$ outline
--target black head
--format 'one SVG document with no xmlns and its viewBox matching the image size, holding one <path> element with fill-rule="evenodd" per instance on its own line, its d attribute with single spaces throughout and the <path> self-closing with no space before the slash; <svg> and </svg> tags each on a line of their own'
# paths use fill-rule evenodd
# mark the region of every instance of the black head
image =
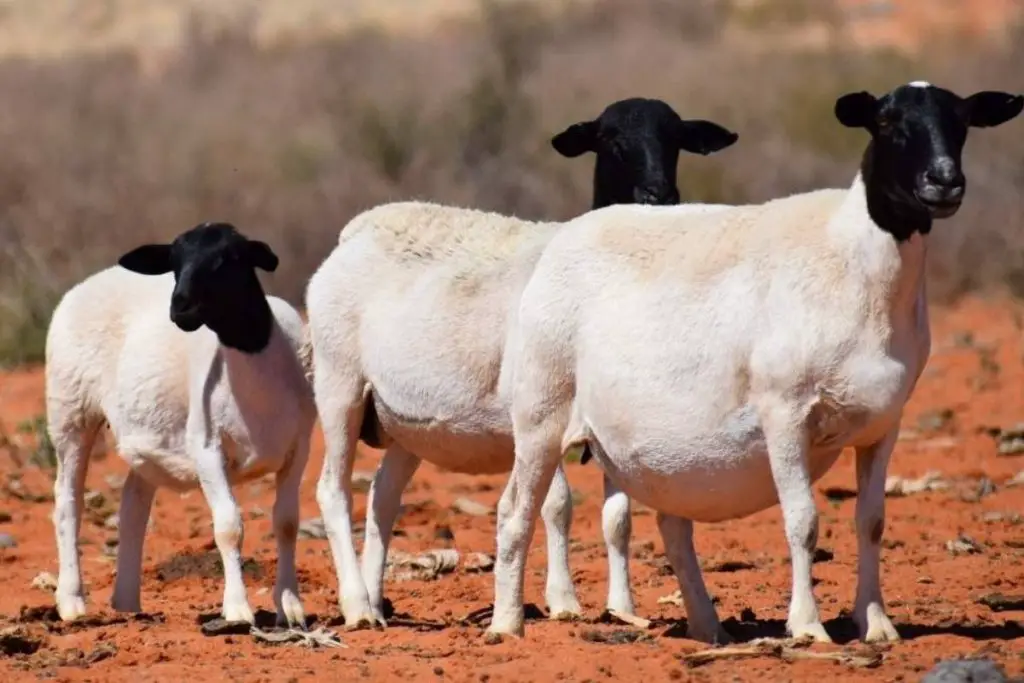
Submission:
<svg viewBox="0 0 1024 683">
<path fill-rule="evenodd" d="M 228 223 L 203 223 L 181 234 L 170 244 L 152 244 L 141 246 L 123 255 L 117 263 L 124 268 L 147 276 L 174 272 L 175 284 L 170 303 L 170 320 L 182 330 L 190 333 L 205 324 L 227 345 L 244 351 L 255 352 L 265 347 L 270 335 L 270 310 L 255 271 L 256 267 L 271 272 L 278 266 L 278 258 L 266 243 L 247 239 Z"/>
<path fill-rule="evenodd" d="M 676 168 L 680 149 L 704 156 L 731 146 L 739 136 L 712 122 L 700 120 L 684 120 L 665 102 L 653 99 L 633 98 L 619 101 L 608 106 L 597 119 L 574 124 L 551 139 L 552 146 L 563 156 L 575 157 L 587 152 L 596 152 L 593 208 L 616 204 L 677 204 L 680 200 L 676 179 Z"/>
<path fill-rule="evenodd" d="M 953 216 L 960 207 L 966 188 L 966 179 L 962 170 L 961 157 L 969 127 L 995 127 L 1016 117 L 1024 106 L 1024 98 L 1001 92 L 985 91 L 963 98 L 946 90 L 921 81 L 899 87 L 879 98 L 865 92 L 847 94 L 836 101 L 835 114 L 843 126 L 865 128 L 872 136 L 863 167 L 865 182 L 879 209 L 886 208 L 901 220 L 922 219 L 930 227 L 931 219 Z"/>
</svg>

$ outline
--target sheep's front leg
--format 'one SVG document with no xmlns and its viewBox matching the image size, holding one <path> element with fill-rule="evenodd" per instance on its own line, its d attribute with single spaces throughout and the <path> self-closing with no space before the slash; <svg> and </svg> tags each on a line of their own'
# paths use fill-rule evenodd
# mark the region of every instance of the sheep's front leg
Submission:
<svg viewBox="0 0 1024 683">
<path fill-rule="evenodd" d="M 123 486 L 119 514 L 119 541 L 117 555 L 117 572 L 111 604 L 114 610 L 120 612 L 141 612 L 140 589 L 144 541 L 156 488 L 134 471 L 130 471 Z"/>
<path fill-rule="evenodd" d="M 308 458 L 309 448 L 309 434 L 302 434 L 298 439 L 287 464 L 276 474 L 276 496 L 273 512 L 273 523 L 278 552 L 274 599 L 278 624 L 293 627 L 305 628 L 305 616 L 299 593 L 295 556 L 299 516 L 300 486 Z"/>
<path fill-rule="evenodd" d="M 364 544 L 362 555 L 362 576 L 367 589 L 374 620 L 381 625 L 386 625 L 383 613 L 383 579 L 388 548 L 394 524 L 400 508 L 402 493 L 420 464 L 420 459 L 396 444 L 391 444 L 387 449 L 373 480 L 368 497 Z"/>
<path fill-rule="evenodd" d="M 54 486 L 54 501 L 53 518 L 59 562 L 59 569 L 56 594 L 57 611 L 63 621 L 73 620 L 85 614 L 86 610 L 82 581 L 78 540 L 80 529 L 89 456 L 98 432 L 99 426 L 78 427 L 72 426 L 63 427 L 59 419 L 49 414 L 50 435 L 56 451 L 57 461 L 57 471 Z"/>
<path fill-rule="evenodd" d="M 635 614 L 629 574 L 629 543 L 631 535 L 631 509 L 629 497 L 617 488 L 613 482 L 605 474 L 604 479 L 604 502 L 602 510 L 602 525 L 606 546 L 609 569 L 609 581 L 607 601 L 607 609 L 626 614 Z"/>
<path fill-rule="evenodd" d="M 818 515 L 813 497 L 807 460 L 808 452 L 807 432 L 802 413 L 797 407 L 782 401 L 773 401 L 760 411 L 772 475 L 782 509 L 786 536 L 791 556 L 792 590 L 787 629 L 793 637 L 809 636 L 819 642 L 832 642 L 821 623 L 812 586 L 812 560 L 818 537 Z"/>
<path fill-rule="evenodd" d="M 546 530 L 548 563 L 545 596 L 551 620 L 570 620 L 582 616 L 582 609 L 576 596 L 569 566 L 569 538 L 572 516 L 572 506 L 571 493 L 563 467 L 559 463 L 547 493 L 541 511 Z"/>
<path fill-rule="evenodd" d="M 666 555 L 676 575 L 685 606 L 688 623 L 688 636 L 693 639 L 714 644 L 722 644 L 730 642 L 731 638 L 721 625 L 715 608 L 705 586 L 693 543 L 693 524 L 691 520 L 659 513 L 657 519 L 659 528 L 665 547 Z"/>
<path fill-rule="evenodd" d="M 885 482 L 888 463 L 898 435 L 898 429 L 894 429 L 879 442 L 869 447 L 856 450 L 856 467 L 858 494 L 855 515 L 856 519 L 858 546 L 858 580 L 854 616 L 862 639 L 867 642 L 897 641 L 901 638 L 885 612 L 880 583 L 880 546 L 885 526 Z"/>
<path fill-rule="evenodd" d="M 234 498 L 228 481 L 223 453 L 217 446 L 207 443 L 197 449 L 196 464 L 200 485 L 213 515 L 215 542 L 221 557 L 225 582 L 222 610 L 222 616 L 229 621 L 242 621 L 254 623 L 254 614 L 248 602 L 242 569 L 241 548 L 244 537 L 244 532 L 240 510 Z"/>
</svg>

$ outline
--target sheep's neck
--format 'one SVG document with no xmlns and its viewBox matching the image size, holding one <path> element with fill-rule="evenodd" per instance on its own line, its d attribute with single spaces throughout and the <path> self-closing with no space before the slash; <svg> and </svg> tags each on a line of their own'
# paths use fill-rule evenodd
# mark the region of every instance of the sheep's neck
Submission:
<svg viewBox="0 0 1024 683">
<path fill-rule="evenodd" d="M 216 334 L 222 346 L 247 354 L 260 353 L 268 346 L 273 329 L 273 316 L 266 298 L 261 289 L 257 296 L 255 292 L 243 303 L 237 306 L 226 307 L 207 320 L 207 326 Z"/>
<path fill-rule="evenodd" d="M 861 174 L 865 186 L 867 210 L 873 222 L 882 230 L 888 233 L 898 242 L 908 241 L 916 232 L 926 236 L 931 230 L 933 218 L 915 202 L 898 197 L 897 183 L 891 178 L 891 167 L 878 159 L 872 141 L 868 146 L 862 159 Z"/>
</svg>

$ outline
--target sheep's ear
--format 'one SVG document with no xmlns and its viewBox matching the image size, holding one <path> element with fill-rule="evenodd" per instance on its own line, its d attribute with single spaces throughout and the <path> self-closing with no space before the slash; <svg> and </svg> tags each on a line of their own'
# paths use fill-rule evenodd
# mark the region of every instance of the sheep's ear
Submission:
<svg viewBox="0 0 1024 683">
<path fill-rule="evenodd" d="M 677 126 L 676 137 L 679 149 L 696 154 L 706 155 L 717 152 L 730 146 L 738 140 L 738 135 L 713 122 L 701 120 L 680 120 Z"/>
<path fill-rule="evenodd" d="M 1018 95 L 1014 96 L 1004 92 L 990 91 L 982 91 L 964 99 L 963 104 L 968 115 L 968 125 L 975 127 L 992 127 L 1000 125 L 1018 116 L 1024 108 L 1024 97 Z"/>
<path fill-rule="evenodd" d="M 270 272 L 274 272 L 278 265 L 279 259 L 269 246 L 265 242 L 253 240 L 248 240 L 245 244 L 244 251 L 245 259 L 252 267 L 261 269 Z"/>
<path fill-rule="evenodd" d="M 573 158 L 588 152 L 596 151 L 598 125 L 597 121 L 588 121 L 574 124 L 552 138 L 551 143 L 555 150 L 565 157 Z"/>
<path fill-rule="evenodd" d="M 166 244 L 151 244 L 141 246 L 121 256 L 117 263 L 122 267 L 134 272 L 146 275 L 158 275 L 172 271 L 171 260 L 171 246 Z"/>
<path fill-rule="evenodd" d="M 868 92 L 863 91 L 844 95 L 835 102 L 834 112 L 836 117 L 842 125 L 853 128 L 865 128 L 870 130 L 874 128 L 874 124 L 878 109 L 878 100 Z"/>
</svg>

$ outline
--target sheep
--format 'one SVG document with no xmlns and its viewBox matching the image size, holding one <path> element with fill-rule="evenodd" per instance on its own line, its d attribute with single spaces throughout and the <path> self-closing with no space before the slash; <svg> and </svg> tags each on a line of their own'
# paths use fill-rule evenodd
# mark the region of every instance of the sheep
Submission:
<svg viewBox="0 0 1024 683">
<path fill-rule="evenodd" d="M 309 280 L 306 296 L 310 343 L 305 352 L 314 370 L 312 380 L 327 449 L 317 492 L 337 572 L 340 607 L 348 628 L 384 625 L 382 580 L 388 544 L 402 492 L 422 459 L 450 470 L 475 474 L 507 472 L 514 461 L 507 398 L 495 390 L 504 371 L 502 353 L 506 327 L 534 261 L 560 224 L 532 222 L 482 211 L 417 202 L 397 202 L 376 207 L 353 218 L 339 235 L 339 244 Z M 710 122 L 684 122 L 663 103 L 636 100 L 611 106 L 615 120 L 579 123 L 553 138 L 554 147 L 572 155 L 596 150 L 602 180 L 594 188 L 599 194 L 610 190 L 609 179 L 628 184 L 627 190 L 594 201 L 633 201 L 635 187 L 642 198 L 675 199 L 661 185 L 666 177 L 674 180 L 675 150 L 680 147 L 710 153 L 734 143 L 738 136 Z M 566 618 L 581 614 L 568 568 L 568 538 L 572 503 L 561 467 L 542 512 L 548 531 L 547 602 L 552 619 Z M 634 612 L 628 574 L 629 509 L 626 497 L 609 488 L 602 521 L 610 550 L 609 607 L 625 613 Z M 361 568 L 357 566 L 351 527 L 351 471 L 357 440 L 386 451 L 370 490 Z M 504 495 L 497 514 L 499 526 L 509 503 Z M 659 168 L 667 155 L 674 168 Z"/>
<path fill-rule="evenodd" d="M 489 637 L 522 636 L 524 568 L 540 502 L 565 451 L 587 447 L 607 474 L 630 497 L 655 509 L 667 556 L 678 578 L 693 639 L 728 641 L 704 584 L 693 546 L 693 523 L 739 519 L 780 502 L 792 567 L 792 595 L 787 622 L 789 634 L 827 641 L 811 586 L 811 563 L 819 529 L 811 487 L 849 445 L 856 450 L 858 493 L 855 516 L 859 554 L 854 618 L 863 641 L 897 641 L 900 636 L 885 612 L 879 577 L 880 544 L 884 530 L 884 483 L 902 412 L 931 351 L 924 275 L 927 237 L 935 221 L 955 215 L 966 190 L 960 159 L 969 127 L 995 127 L 1019 115 L 1024 97 L 988 91 L 965 97 L 916 81 L 878 98 L 864 91 L 839 97 L 834 112 L 843 126 L 866 129 L 872 138 L 850 189 L 829 189 L 693 215 L 665 211 L 640 215 L 616 206 L 594 211 L 564 225 L 546 245 L 521 296 L 505 352 L 511 405 L 515 449 L 510 512 L 498 532 L 494 611 Z"/>
<path fill-rule="evenodd" d="M 89 453 L 105 420 L 130 470 L 121 493 L 117 571 L 111 606 L 119 612 L 140 612 L 140 577 L 144 537 L 156 488 L 186 491 L 200 486 L 213 513 L 214 535 L 224 568 L 225 584 L 222 613 L 227 620 L 254 622 L 242 576 L 240 549 L 243 539 L 242 519 L 229 485 L 275 472 L 277 489 L 272 521 L 278 549 L 277 577 L 273 595 L 279 623 L 306 627 L 295 568 L 300 485 L 316 415 L 312 392 L 296 354 L 304 341 L 304 323 L 294 308 L 281 299 L 265 296 L 254 269 L 274 272 L 279 260 L 266 243 L 248 239 L 227 223 L 203 223 L 181 234 L 170 244 L 146 244 L 123 255 L 116 266 L 98 272 L 67 291 L 55 309 L 46 340 L 46 403 L 49 432 L 58 458 L 53 518 L 60 566 L 55 598 L 61 619 L 70 621 L 86 613 L 79 558 L 78 539 Z"/>
<path fill-rule="evenodd" d="M 673 205 L 681 202 L 676 179 L 678 155 L 680 150 L 703 155 L 714 153 L 735 143 L 739 136 L 716 124 L 705 120 L 684 120 L 666 103 L 658 99 L 628 98 L 609 104 L 596 119 L 573 124 L 552 138 L 551 144 L 563 157 L 574 158 L 588 152 L 595 152 L 592 209 L 617 204 Z"/>
</svg>

